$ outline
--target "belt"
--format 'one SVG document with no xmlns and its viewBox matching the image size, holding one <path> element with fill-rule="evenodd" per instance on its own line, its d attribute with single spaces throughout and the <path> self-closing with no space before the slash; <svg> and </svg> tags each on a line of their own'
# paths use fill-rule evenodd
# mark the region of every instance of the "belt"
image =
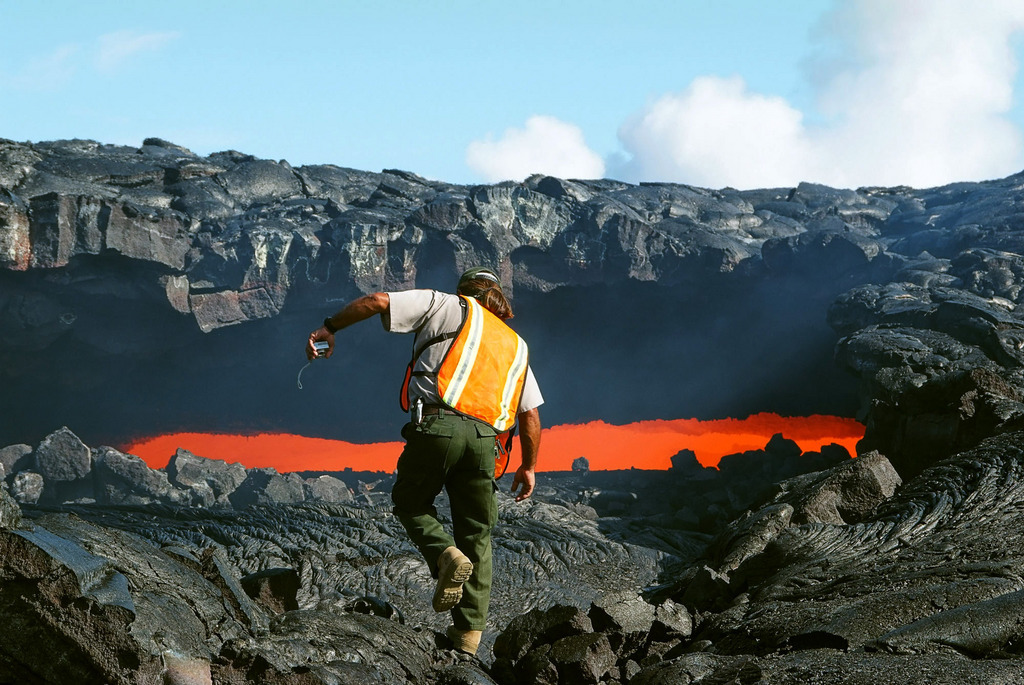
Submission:
<svg viewBox="0 0 1024 685">
<path fill-rule="evenodd" d="M 424 405 L 422 412 L 424 416 L 432 415 L 445 416 L 462 416 L 462 415 L 448 408 L 436 405 Z"/>
</svg>

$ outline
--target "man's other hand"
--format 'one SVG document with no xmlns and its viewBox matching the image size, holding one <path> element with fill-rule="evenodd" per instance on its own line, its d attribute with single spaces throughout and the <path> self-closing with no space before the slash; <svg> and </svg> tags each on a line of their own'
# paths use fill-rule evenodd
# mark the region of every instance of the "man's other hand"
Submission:
<svg viewBox="0 0 1024 685">
<path fill-rule="evenodd" d="M 530 497 L 535 487 L 535 475 L 534 470 L 520 467 L 515 474 L 511 489 L 517 502 L 522 501 Z M 520 488 L 517 494 L 517 488 Z"/>
</svg>

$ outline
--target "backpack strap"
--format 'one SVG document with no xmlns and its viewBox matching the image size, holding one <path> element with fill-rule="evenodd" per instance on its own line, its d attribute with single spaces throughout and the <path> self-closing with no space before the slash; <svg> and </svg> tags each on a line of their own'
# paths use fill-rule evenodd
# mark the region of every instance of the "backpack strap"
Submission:
<svg viewBox="0 0 1024 685">
<path fill-rule="evenodd" d="M 439 334 L 414 347 L 412 357 L 407 367 L 400 395 L 400 405 L 403 412 L 408 412 L 410 408 L 408 393 L 409 384 L 412 377 L 437 377 L 437 371 L 414 371 L 415 364 L 426 349 L 434 345 L 452 341 L 459 335 L 467 319 L 468 307 L 464 300 L 460 296 L 459 301 L 462 308 L 462 321 L 455 331 Z"/>
</svg>

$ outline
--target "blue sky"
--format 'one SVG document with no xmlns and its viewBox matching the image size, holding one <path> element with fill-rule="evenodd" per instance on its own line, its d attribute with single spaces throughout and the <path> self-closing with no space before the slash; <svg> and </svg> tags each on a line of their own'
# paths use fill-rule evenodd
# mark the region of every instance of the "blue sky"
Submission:
<svg viewBox="0 0 1024 685">
<path fill-rule="evenodd" d="M 134 146 L 150 135 L 168 139 L 203 155 L 229 148 L 294 164 L 328 163 L 368 170 L 399 167 L 434 179 L 470 183 L 523 178 L 530 173 L 744 187 L 789 186 L 803 180 L 843 186 L 908 184 L 918 187 L 1004 176 L 1024 169 L 1024 110 L 1018 65 L 1024 53 L 1024 3 L 1019 0 L 735 0 L 503 2 L 469 1 L 194 2 L 0 0 L 0 137 L 26 142 L 78 137 Z"/>
</svg>

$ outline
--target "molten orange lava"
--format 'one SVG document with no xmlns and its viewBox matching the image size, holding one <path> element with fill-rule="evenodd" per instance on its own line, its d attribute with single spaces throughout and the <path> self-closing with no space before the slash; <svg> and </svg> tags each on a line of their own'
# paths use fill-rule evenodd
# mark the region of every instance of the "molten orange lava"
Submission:
<svg viewBox="0 0 1024 685">
<path fill-rule="evenodd" d="M 538 471 L 568 471 L 576 457 L 585 456 L 592 470 L 630 469 L 668 469 L 671 465 L 670 458 L 684 448 L 694 451 L 699 462 L 706 466 L 715 466 L 723 455 L 763 448 L 774 433 L 781 433 L 809 451 L 831 443 L 840 444 L 856 455 L 856 441 L 863 437 L 864 427 L 855 420 L 831 416 L 787 417 L 764 413 L 742 419 L 723 419 L 703 421 L 691 419 L 645 421 L 619 426 L 599 421 L 580 425 L 561 425 L 543 430 Z M 123 447 L 122 451 L 140 456 L 151 468 L 163 468 L 179 446 L 203 457 L 241 463 L 248 468 L 273 467 L 279 472 L 302 471 L 340 471 L 347 467 L 357 471 L 393 471 L 403 446 L 401 442 L 362 444 L 284 434 L 263 434 L 248 436 L 196 433 L 177 433 L 146 439 Z M 518 450 L 515 446 L 510 471 L 518 465 Z"/>
</svg>

